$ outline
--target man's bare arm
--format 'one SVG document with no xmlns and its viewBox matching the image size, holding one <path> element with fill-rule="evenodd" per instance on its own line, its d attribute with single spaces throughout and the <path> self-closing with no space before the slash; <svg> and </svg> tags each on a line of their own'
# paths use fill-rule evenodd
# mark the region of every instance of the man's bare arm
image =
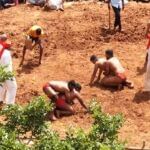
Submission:
<svg viewBox="0 0 150 150">
<path fill-rule="evenodd" d="M 95 64 L 94 70 L 92 76 L 91 75 L 90 86 L 92 84 L 96 76 L 96 74 L 98 70 L 98 64 Z"/>
<path fill-rule="evenodd" d="M 87 110 L 88 109 L 86 105 L 84 104 L 83 100 L 80 95 L 81 94 L 77 93 L 76 96 L 77 99 L 81 105 L 81 106 Z"/>
<path fill-rule="evenodd" d="M 98 75 L 97 82 L 100 80 L 102 72 L 102 69 L 99 69 L 99 74 Z"/>
<path fill-rule="evenodd" d="M 109 75 L 110 70 L 109 67 L 110 67 L 108 62 L 107 62 L 103 65 L 105 65 L 105 70 L 104 75 L 107 75 L 105 76 Z"/>
</svg>

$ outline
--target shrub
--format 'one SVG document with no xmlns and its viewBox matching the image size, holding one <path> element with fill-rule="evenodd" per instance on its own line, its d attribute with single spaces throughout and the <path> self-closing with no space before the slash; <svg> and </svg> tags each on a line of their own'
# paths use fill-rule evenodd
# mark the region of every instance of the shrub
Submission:
<svg viewBox="0 0 150 150">
<path fill-rule="evenodd" d="M 52 131 L 46 124 L 45 117 L 48 112 L 52 109 L 52 105 L 45 101 L 44 97 L 39 97 L 34 99 L 31 103 L 24 107 L 18 105 L 8 106 L 0 112 L 7 118 L 5 119 L 5 123 L 1 125 L 0 132 L 0 137 L 2 142 L 0 144 L 1 148 L 5 144 L 6 149 L 19 150 L 27 150 L 25 149 L 32 150 L 124 150 L 124 143 L 120 142 L 117 135 L 119 129 L 122 125 L 123 120 L 121 115 L 111 116 L 107 114 L 102 112 L 101 108 L 97 102 L 93 101 L 90 106 L 90 111 L 93 117 L 94 121 L 91 129 L 89 133 L 85 133 L 82 129 L 75 130 L 71 129 L 66 133 L 66 138 L 62 139 L 57 132 Z M 25 147 L 25 145 L 20 142 L 20 137 L 30 131 L 31 133 L 31 139 L 33 144 L 27 147 L 27 143 Z M 34 135 L 34 139 L 32 138 Z M 5 150 L 4 148 L 1 150 Z"/>
<path fill-rule="evenodd" d="M 12 80 L 14 76 L 14 73 L 13 73 L 9 71 L 7 71 L 7 66 L 1 66 L 0 64 L 0 84 L 2 87 L 2 83 L 3 83 L 7 80 Z"/>
<path fill-rule="evenodd" d="M 6 123 L 4 124 L 6 129 L 10 132 L 12 131 L 16 131 L 19 134 L 27 134 L 25 133 L 31 131 L 32 135 L 35 136 L 39 134 L 45 129 L 47 128 L 45 118 L 48 112 L 52 109 L 52 105 L 48 102 L 42 97 L 36 97 L 38 98 L 34 98 L 34 100 L 26 106 L 24 107 L 17 105 L 18 104 L 13 105 L 9 105 L 4 108 L 1 112 L 2 115 L 5 115 L 6 119 L 5 118 Z"/>
<path fill-rule="evenodd" d="M 16 136 L 15 132 L 11 132 L 11 133 L 6 132 L 6 130 L 4 128 L 0 127 L 0 150 L 28 150 L 28 148 L 23 144 L 17 140 L 16 141 Z"/>
<path fill-rule="evenodd" d="M 123 118 L 122 120 L 122 115 L 119 115 L 111 116 L 102 112 L 100 107 L 97 102 L 92 102 L 91 106 L 90 107 L 91 112 L 95 121 L 94 122 L 91 130 L 88 134 L 86 133 L 82 130 L 81 129 L 77 130 L 70 130 L 65 134 L 67 135 L 65 139 L 61 139 L 58 135 L 58 134 L 50 130 L 49 130 L 45 133 L 40 135 L 35 144 L 34 149 L 35 150 L 50 150 L 48 149 L 55 150 L 123 150 L 124 148 L 124 143 L 120 142 L 117 135 L 118 133 L 118 129 L 122 126 Z"/>
</svg>

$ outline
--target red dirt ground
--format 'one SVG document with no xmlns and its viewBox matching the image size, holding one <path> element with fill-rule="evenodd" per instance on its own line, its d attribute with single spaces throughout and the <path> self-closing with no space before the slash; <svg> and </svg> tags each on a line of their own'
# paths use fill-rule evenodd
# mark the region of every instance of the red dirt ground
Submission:
<svg viewBox="0 0 150 150">
<path fill-rule="evenodd" d="M 104 111 L 113 114 L 120 112 L 124 114 L 126 120 L 124 125 L 120 132 L 120 138 L 128 140 L 128 146 L 141 146 L 143 141 L 146 141 L 146 146 L 150 147 L 150 95 L 145 95 L 140 92 L 143 86 L 144 74 L 143 66 L 146 50 L 146 40 L 144 36 L 146 28 L 146 23 L 150 17 L 150 4 L 134 3 L 129 3 L 122 13 L 122 21 L 124 32 L 113 34 L 113 32 L 108 30 L 108 10 L 106 5 L 92 2 L 77 3 L 67 7 L 64 12 L 59 12 L 55 11 L 51 12 L 45 12 L 41 10 L 41 8 L 22 5 L 2 11 L 0 13 L 0 31 L 8 33 L 13 43 L 14 68 L 16 72 L 16 76 L 18 84 L 17 102 L 22 104 L 28 102 L 34 96 L 42 94 L 42 85 L 49 80 L 66 80 L 75 79 L 83 85 L 82 95 L 85 100 L 85 103 L 89 103 L 91 99 L 95 97 L 101 104 Z M 119 58 L 124 66 L 127 70 L 129 78 L 133 80 L 135 84 L 135 89 L 132 90 L 126 89 L 122 91 L 118 91 L 107 89 L 100 87 L 89 87 L 88 84 L 92 72 L 93 66 L 89 61 L 89 57 L 93 54 L 96 54 L 100 57 L 104 57 L 104 51 L 109 48 L 113 48 L 116 54 Z M 38 66 L 37 51 L 34 56 L 34 51 L 29 53 L 26 57 L 23 68 L 18 67 L 21 57 L 22 48 L 24 43 L 24 33 L 32 24 L 37 24 L 42 26 L 47 34 L 43 41 L 44 49 L 44 55 L 42 65 Z M 78 115 L 60 119 L 52 124 L 53 128 L 59 131 L 62 136 L 69 126 L 81 127 L 88 131 L 92 121 L 91 116 L 80 113 Z M 78 105 L 74 106 L 80 111 L 83 109 Z M 112 24 L 113 27 L 113 13 L 111 10 Z"/>
</svg>

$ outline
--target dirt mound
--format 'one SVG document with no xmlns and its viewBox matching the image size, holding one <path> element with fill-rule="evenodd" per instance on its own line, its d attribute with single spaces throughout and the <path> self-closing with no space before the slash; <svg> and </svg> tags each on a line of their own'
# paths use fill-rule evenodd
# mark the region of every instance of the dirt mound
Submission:
<svg viewBox="0 0 150 150">
<path fill-rule="evenodd" d="M 150 95 L 144 95 L 140 92 L 143 86 L 144 72 L 143 64 L 145 56 L 146 42 L 144 35 L 145 33 L 146 23 L 149 18 L 150 10 L 150 4 L 134 3 L 129 3 L 122 13 L 122 23 L 124 32 L 120 33 L 114 33 L 108 30 L 108 12 L 107 5 L 94 3 L 76 3 L 66 8 L 64 12 L 55 11 L 51 12 L 45 12 L 40 8 L 21 5 L 0 12 L 0 32 L 5 32 L 9 34 L 13 44 L 14 68 L 16 73 L 18 84 L 17 102 L 24 104 L 31 100 L 31 97 L 43 94 L 42 89 L 42 85 L 49 80 L 67 80 L 74 79 L 80 82 L 83 86 L 82 95 L 87 105 L 93 97 L 98 99 L 100 101 L 103 108 L 106 112 L 113 114 L 120 112 L 124 114 L 126 120 L 124 126 L 120 132 L 121 139 L 127 138 L 129 145 L 142 145 L 142 140 L 146 141 L 146 146 L 150 140 L 150 116 L 149 105 Z M 135 89 L 133 90 L 126 89 L 120 92 L 111 89 L 107 89 L 100 87 L 89 87 L 88 85 L 93 67 L 88 58 L 93 54 L 104 57 L 104 50 L 110 48 L 114 49 L 115 53 L 120 59 L 127 71 L 129 78 L 135 82 Z M 38 66 L 38 48 L 34 51 L 28 51 L 23 68 L 18 67 L 21 57 L 24 40 L 25 31 L 33 24 L 41 25 L 46 33 L 46 35 L 43 40 L 44 54 L 42 65 Z M 85 128 L 83 129 L 88 130 L 92 121 L 88 114 L 84 115 L 80 106 L 76 103 L 75 108 L 81 112 L 78 115 L 66 118 L 63 118 L 59 121 L 53 123 L 53 128 L 59 131 L 61 135 L 64 135 L 66 128 L 70 125 Z M 111 28 L 113 28 L 113 12 L 111 9 Z"/>
</svg>

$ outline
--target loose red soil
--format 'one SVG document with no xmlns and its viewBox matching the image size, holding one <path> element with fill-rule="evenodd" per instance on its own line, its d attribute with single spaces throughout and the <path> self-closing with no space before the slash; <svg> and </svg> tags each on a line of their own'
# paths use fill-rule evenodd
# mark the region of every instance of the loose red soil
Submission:
<svg viewBox="0 0 150 150">
<path fill-rule="evenodd" d="M 129 3 L 122 13 L 122 21 L 124 32 L 115 34 L 111 31 L 108 30 L 108 10 L 106 4 L 101 4 L 92 2 L 77 3 L 67 7 L 64 12 L 59 12 L 55 11 L 51 12 L 44 12 L 41 8 L 35 7 L 31 7 L 24 5 L 20 5 L 0 12 L 0 31 L 8 33 L 13 44 L 13 62 L 18 84 L 17 103 L 23 104 L 29 102 L 33 96 L 43 94 L 42 89 L 42 85 L 49 80 L 67 80 L 74 79 L 82 84 L 83 88 L 81 93 L 84 99 L 86 104 L 88 104 L 92 98 L 96 98 L 101 104 L 104 111 L 110 113 L 110 114 L 123 113 L 126 120 L 123 127 L 120 132 L 120 137 L 122 140 L 126 139 L 129 146 L 141 146 L 143 141 L 146 141 L 146 146 L 150 146 L 150 95 L 145 95 L 140 92 L 143 86 L 144 76 L 145 72 L 143 67 L 146 51 L 146 40 L 144 36 L 148 19 L 150 19 L 150 4 L 134 3 Z M 114 49 L 115 53 L 119 58 L 126 69 L 129 77 L 135 84 L 135 90 L 125 89 L 121 91 L 117 91 L 100 87 L 92 87 L 88 86 L 93 67 L 88 58 L 94 53 L 100 57 L 104 57 L 104 51 L 109 48 Z M 18 68 L 21 58 L 24 41 L 24 34 L 30 26 L 35 24 L 41 25 L 47 35 L 43 38 L 44 54 L 42 65 L 38 66 L 38 51 L 28 52 L 23 68 Z M 51 124 L 55 130 L 58 130 L 62 136 L 70 126 L 81 127 L 86 130 L 90 128 L 92 120 L 88 114 L 78 113 L 77 115 L 63 118 Z M 113 12 L 111 9 L 111 23 L 113 29 Z M 76 103 L 76 109 L 82 112 L 82 108 Z"/>
</svg>

